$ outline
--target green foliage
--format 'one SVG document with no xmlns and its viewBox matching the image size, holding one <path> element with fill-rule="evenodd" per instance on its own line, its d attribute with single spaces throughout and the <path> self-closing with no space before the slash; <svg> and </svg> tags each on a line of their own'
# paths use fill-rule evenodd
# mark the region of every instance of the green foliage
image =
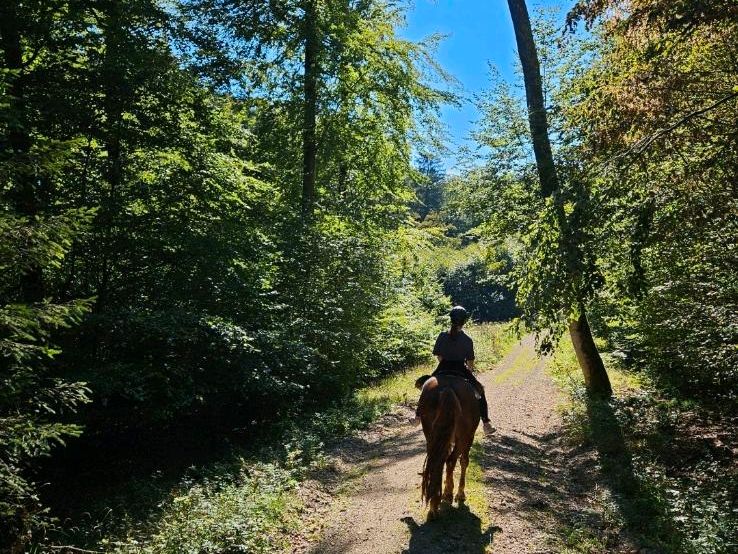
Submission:
<svg viewBox="0 0 738 554">
<path fill-rule="evenodd" d="M 0 270 L 0 383 L 0 529 L 0 546 L 11 544 L 16 536 L 27 532 L 30 527 L 39 523 L 40 507 L 34 485 L 29 479 L 28 470 L 34 459 L 48 455 L 54 445 L 63 444 L 66 437 L 80 435 L 81 426 L 59 421 L 60 417 L 73 413 L 79 405 L 88 402 L 89 390 L 84 382 L 71 382 L 65 379 L 54 363 L 59 351 L 52 342 L 53 331 L 77 324 L 89 307 L 89 301 L 27 303 L 16 296 L 17 286 L 31 268 L 58 269 L 71 243 L 89 217 L 80 212 L 68 212 L 55 217 L 30 219 L 0 212 L 0 242 L 3 252 L 3 266 Z"/>
<path fill-rule="evenodd" d="M 421 154 L 416 161 L 418 177 L 414 180 L 413 185 L 417 199 L 413 208 L 421 222 L 426 219 L 431 212 L 439 212 L 443 202 L 444 177 L 444 173 L 439 160 L 427 154 Z"/>
<path fill-rule="evenodd" d="M 507 252 L 494 252 L 491 248 L 487 258 L 472 256 L 465 262 L 449 269 L 442 277 L 446 294 L 452 298 L 454 304 L 460 304 L 472 313 L 472 318 L 483 321 L 507 321 L 517 316 L 518 312 L 515 303 L 515 294 L 506 285 L 508 281 L 507 277 L 512 264 Z M 493 258 L 496 253 L 501 259 L 497 260 Z"/>
<path fill-rule="evenodd" d="M 738 311 L 735 283 L 736 204 L 734 195 L 737 99 L 729 85 L 735 74 L 735 38 L 738 31 L 733 11 L 704 11 L 698 2 L 638 2 L 619 18 L 604 10 L 609 3 L 581 2 L 571 17 L 582 16 L 595 26 L 596 40 L 590 44 L 594 62 L 581 68 L 563 88 L 570 102 L 562 103 L 562 113 L 575 135 L 581 157 L 591 160 L 593 202 L 598 206 L 597 255 L 607 284 L 599 304 L 600 326 L 610 328 L 611 341 L 634 360 L 657 374 L 662 383 L 694 397 L 717 398 L 735 407 L 736 373 L 736 315 Z"/>
<path fill-rule="evenodd" d="M 617 396 L 608 402 L 587 397 L 571 344 L 566 340 L 555 355 L 550 366 L 555 378 L 568 394 L 569 400 L 562 408 L 567 441 L 575 447 L 596 450 L 604 482 L 610 491 L 605 498 L 592 498 L 607 515 L 609 526 L 620 533 L 623 529 L 645 546 L 672 553 L 713 554 L 730 552 L 738 536 L 734 513 L 738 503 L 735 492 L 738 475 L 732 466 L 732 448 L 735 443 L 731 420 L 714 410 L 706 410 L 693 403 L 664 396 L 644 374 L 625 369 L 613 356 L 608 359 L 608 368 Z M 588 546 L 607 543 L 604 529 L 585 527 L 573 528 L 566 538 L 569 547 L 576 552 L 599 551 Z"/>
<path fill-rule="evenodd" d="M 735 22 L 727 15 L 698 16 L 693 2 L 674 9 L 669 2 L 637 2 L 620 16 L 605 9 L 617 2 L 581 2 L 570 18 L 585 17 L 591 26 L 590 34 L 559 37 L 556 27 L 545 16 L 535 24 L 554 150 L 561 185 L 558 194 L 544 202 L 538 196 L 523 95 L 493 72 L 491 89 L 478 100 L 483 115 L 475 138 L 490 152 L 484 167 L 459 177 L 450 205 L 451 214 L 466 214 L 484 240 L 492 244 L 513 243 L 511 277 L 526 326 L 543 334 L 542 346 L 551 348 L 583 304 L 592 316 L 594 331 L 640 367 L 659 376 L 661 385 L 707 401 L 718 398 L 735 409 L 736 343 L 735 235 L 735 156 L 727 155 L 735 149 L 736 98 L 720 79 L 706 76 L 735 72 L 727 61 L 734 53 Z M 708 81 L 714 94 L 701 94 Z"/>
<path fill-rule="evenodd" d="M 437 113 L 442 102 L 455 100 L 431 55 L 436 38 L 417 44 L 397 36 L 404 12 L 391 2 L 315 2 L 320 46 L 318 67 L 316 215 L 309 226 L 300 221 L 299 198 L 302 170 L 302 108 L 303 2 L 252 3 L 149 0 L 95 3 L 59 0 L 52 2 L 5 2 L 0 9 L 0 343 L 2 350 L 2 513 L 11 523 L 1 545 L 39 539 L 41 530 L 25 514 L 37 509 L 36 493 L 25 477 L 33 459 L 86 425 L 86 436 L 68 447 L 69 461 L 89 447 L 102 457 L 116 438 L 165 432 L 185 421 L 234 426 L 281 421 L 347 397 L 360 383 L 422 358 L 448 305 L 434 270 L 410 251 L 422 234 L 410 220 L 414 149 L 433 150 L 438 137 Z M 257 536 L 270 522 L 247 531 L 237 522 L 280 507 L 279 492 L 237 503 L 233 495 L 251 485 L 248 475 L 235 485 L 223 484 L 222 491 L 194 491 L 176 518 L 180 523 L 213 503 L 224 506 L 218 520 L 205 523 L 187 544 L 175 524 L 165 520 L 150 549 L 220 549 L 218 539 L 208 547 L 204 537 Z M 266 537 L 263 543 L 244 543 L 246 551 L 276 546 Z M 76 416 L 72 409 L 92 399 Z"/>
<path fill-rule="evenodd" d="M 248 464 L 242 461 L 240 471 L 233 476 L 233 468 L 217 467 L 210 468 L 210 475 L 204 477 L 196 483 L 185 480 L 181 484 L 181 492 L 175 491 L 163 507 L 162 515 L 154 524 L 150 538 L 143 540 L 132 538 L 127 541 L 103 540 L 103 546 L 110 548 L 110 552 L 131 553 L 172 553 L 189 552 L 216 553 L 225 551 L 254 554 L 273 552 L 286 548 L 286 533 L 297 525 L 294 491 L 296 482 L 289 471 L 270 464 Z"/>
</svg>

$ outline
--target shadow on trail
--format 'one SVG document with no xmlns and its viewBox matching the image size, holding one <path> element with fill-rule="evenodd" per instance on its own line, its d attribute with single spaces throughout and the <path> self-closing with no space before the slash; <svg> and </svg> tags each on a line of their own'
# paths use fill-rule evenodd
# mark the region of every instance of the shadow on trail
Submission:
<svg viewBox="0 0 738 554">
<path fill-rule="evenodd" d="M 457 507 L 443 505 L 441 517 L 435 520 L 419 524 L 411 517 L 406 517 L 402 520 L 407 526 L 411 534 L 410 540 L 407 548 L 402 551 L 403 554 L 438 554 L 451 552 L 458 553 L 473 553 L 484 554 L 491 543 L 495 533 L 502 530 L 498 527 L 492 526 L 482 532 L 481 519 L 470 511 L 467 505 L 463 504 Z"/>
<path fill-rule="evenodd" d="M 561 444 L 557 438 L 560 433 L 533 434 L 521 432 L 500 435 L 472 451 L 473 458 L 485 469 L 485 482 L 495 499 L 498 512 L 529 522 L 531 529 L 541 528 L 543 522 L 562 540 L 593 540 L 606 549 L 616 549 L 625 542 L 634 542 L 659 552 L 671 552 L 681 540 L 655 491 L 650 488 L 634 463 L 624 431 L 617 417 L 613 401 L 589 400 L 575 425 L 580 426 L 586 440 L 584 444 L 571 448 Z M 591 501 L 604 492 L 617 509 L 621 522 L 615 522 Z"/>
</svg>

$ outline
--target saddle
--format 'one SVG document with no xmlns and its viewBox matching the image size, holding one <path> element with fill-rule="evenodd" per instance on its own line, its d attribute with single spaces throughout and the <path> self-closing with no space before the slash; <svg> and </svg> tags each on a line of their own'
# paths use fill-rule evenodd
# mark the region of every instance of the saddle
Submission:
<svg viewBox="0 0 738 554">
<path fill-rule="evenodd" d="M 452 371 L 442 372 L 434 373 L 434 375 L 423 375 L 415 380 L 415 388 L 420 390 L 429 379 L 434 376 L 445 375 L 463 378 L 464 380 L 472 386 L 476 399 L 479 400 L 481 396 L 476 386 L 467 378 L 463 375 L 458 372 Z"/>
</svg>

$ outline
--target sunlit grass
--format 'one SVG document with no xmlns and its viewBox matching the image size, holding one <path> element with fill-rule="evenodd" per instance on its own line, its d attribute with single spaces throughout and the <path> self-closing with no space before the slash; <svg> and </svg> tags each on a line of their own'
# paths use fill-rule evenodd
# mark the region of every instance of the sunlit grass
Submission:
<svg viewBox="0 0 738 554">
<path fill-rule="evenodd" d="M 400 404 L 414 406 L 417 402 L 418 392 L 413 385 L 416 379 L 425 374 L 431 374 L 437 365 L 435 359 L 429 356 L 428 360 L 405 371 L 394 373 L 363 389 L 357 393 L 357 398 L 362 401 L 385 401 L 392 404 Z M 474 324 L 465 329 L 475 342 L 476 371 L 482 372 L 492 369 L 506 351 L 517 339 L 509 324 Z"/>
<path fill-rule="evenodd" d="M 477 437 L 472 446 L 470 454 L 470 462 L 467 470 L 466 491 L 467 502 L 472 512 L 478 515 L 481 520 L 483 530 L 490 524 L 488 504 L 486 496 L 484 472 L 481 462 L 483 455 L 483 446 L 479 439 L 482 437 Z"/>
<path fill-rule="evenodd" d="M 505 383 L 519 383 L 523 381 L 527 375 L 531 373 L 538 363 L 539 359 L 535 352 L 531 352 L 526 349 L 521 352 L 505 369 L 495 374 L 493 378 L 494 383 L 498 384 Z"/>
<path fill-rule="evenodd" d="M 563 336 L 550 362 L 547 366 L 547 370 L 559 386 L 570 392 L 584 387 L 584 378 L 575 354 L 573 346 L 569 337 Z M 625 370 L 618 359 L 607 353 L 603 353 L 602 355 L 615 396 L 625 393 L 647 389 L 651 384 L 646 374 Z"/>
</svg>

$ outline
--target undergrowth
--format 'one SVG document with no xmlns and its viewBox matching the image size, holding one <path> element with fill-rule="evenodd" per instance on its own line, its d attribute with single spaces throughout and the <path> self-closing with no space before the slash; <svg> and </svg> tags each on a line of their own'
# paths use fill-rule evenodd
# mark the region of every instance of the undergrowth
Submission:
<svg viewBox="0 0 738 554">
<path fill-rule="evenodd" d="M 652 551 L 679 554 L 725 554 L 738 551 L 738 472 L 735 459 L 738 452 L 734 420 L 710 411 L 692 402 L 674 398 L 657 388 L 646 372 L 625 368 L 616 357 L 605 355 L 605 360 L 615 393 L 610 401 L 593 399 L 586 396 L 582 377 L 570 341 L 564 340 L 549 366 L 555 380 L 567 393 L 568 400 L 561 408 L 567 441 L 574 451 L 590 450 L 596 452 L 602 489 L 591 491 L 592 500 L 604 515 L 598 528 L 575 523 L 561 529 L 561 552 L 611 552 L 619 542 L 630 541 Z"/>
<path fill-rule="evenodd" d="M 333 443 L 359 429 L 364 428 L 398 404 L 415 404 L 417 392 L 413 385 L 416 377 L 433 370 L 433 364 L 429 361 L 407 370 L 390 375 L 358 391 L 354 395 L 329 409 L 275 425 L 258 449 L 233 445 L 225 456 L 215 462 L 189 468 L 184 475 L 174 480 L 155 474 L 146 479 L 130 479 L 124 492 L 114 498 L 109 496 L 89 504 L 86 518 L 75 525 L 66 522 L 54 542 L 122 554 L 143 553 L 241 553 L 257 554 L 283 551 L 289 548 L 291 535 L 299 528 L 305 508 L 298 492 L 301 481 L 330 464 L 329 450 Z M 469 328 L 477 346 L 478 366 L 482 371 L 492 366 L 515 339 L 506 325 L 478 325 Z M 476 498 L 472 463 L 469 489 L 471 502 Z"/>
</svg>

